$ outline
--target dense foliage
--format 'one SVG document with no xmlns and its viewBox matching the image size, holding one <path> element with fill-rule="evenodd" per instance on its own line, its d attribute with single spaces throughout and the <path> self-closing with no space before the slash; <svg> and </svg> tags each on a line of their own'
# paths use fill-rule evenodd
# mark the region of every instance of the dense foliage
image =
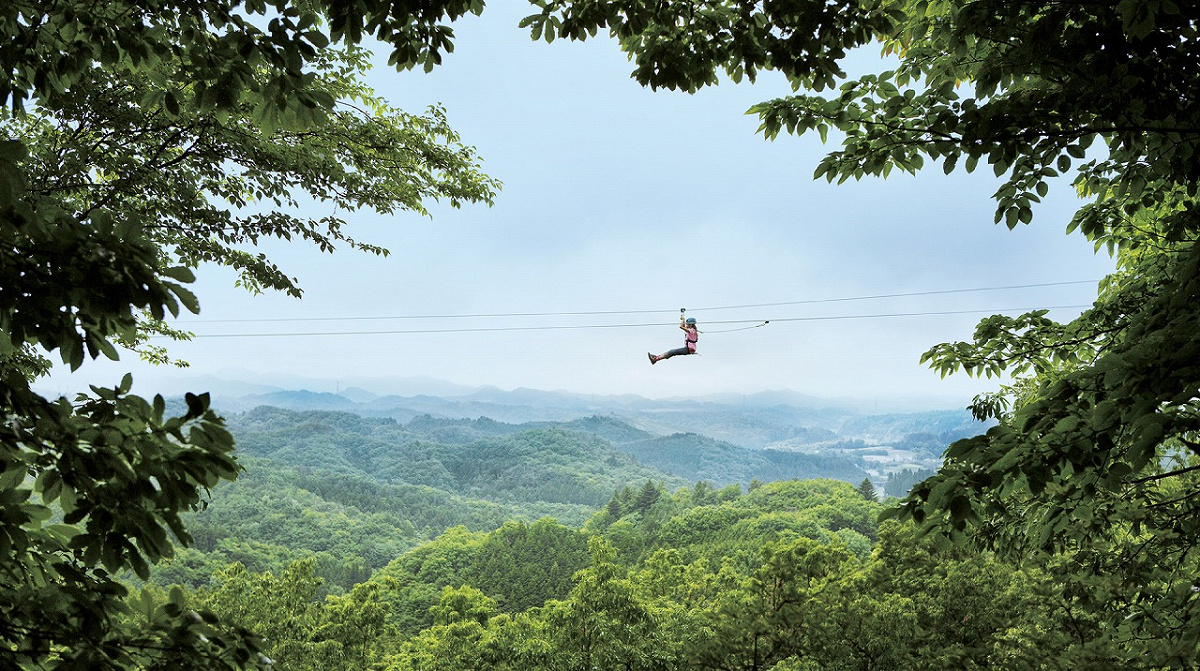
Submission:
<svg viewBox="0 0 1200 671">
<path fill-rule="evenodd" d="M 238 473 L 230 436 L 203 396 L 189 396 L 185 413 L 170 417 L 161 398 L 147 400 L 129 394 L 130 381 L 71 400 L 41 398 L 29 385 L 54 354 L 74 369 L 100 354 L 115 360 L 118 346 L 134 347 L 154 360 L 166 360 L 165 351 L 144 346 L 147 333 L 175 333 L 163 320 L 200 307 L 187 285 L 194 266 L 211 261 L 235 267 L 250 290 L 268 287 L 299 293 L 293 281 L 265 257 L 245 250 L 264 236 L 307 240 L 328 251 L 339 243 L 379 253 L 385 251 L 350 239 L 336 210 L 417 211 L 432 197 L 458 202 L 490 201 L 496 184 L 478 171 L 473 151 L 460 144 L 438 109 L 417 117 L 389 108 L 359 82 L 366 56 L 352 47 L 369 33 L 393 45 L 396 66 L 433 65 L 450 46 L 448 23 L 483 4 L 448 0 L 419 8 L 372 0 L 357 3 L 218 0 L 170 2 L 12 1 L 0 11 L 0 215 L 0 459 L 0 665 L 15 666 L 218 668 L 256 663 L 254 638 L 223 628 L 214 617 L 186 612 L 178 594 L 128 607 L 113 574 L 128 568 L 140 575 L 190 537 L 179 521 L 181 512 L 199 507 L 207 490 Z M 328 217 L 296 212 L 294 205 L 311 200 L 329 205 Z"/>
<path fill-rule="evenodd" d="M 819 163 L 814 174 L 832 181 L 920 169 L 930 160 L 947 172 L 987 165 L 1002 182 L 996 193 L 996 222 L 1012 227 L 1033 221 L 1035 204 L 1066 176 L 1086 201 L 1066 227 L 1116 255 L 1118 271 L 1104 281 L 1094 307 L 1068 323 L 1053 322 L 1044 311 L 983 319 L 971 341 L 932 348 L 924 357 L 940 373 L 1010 374 L 1015 382 L 975 400 L 974 413 L 1000 422 L 985 435 L 956 442 L 939 474 L 914 489 L 899 512 L 961 543 L 977 542 L 1027 559 L 1044 558 L 1071 588 L 1078 607 L 1102 615 L 1108 636 L 1126 652 L 1121 666 L 1193 667 L 1200 650 L 1200 603 L 1193 580 L 1200 567 L 1200 296 L 1200 201 L 1200 107 L 1197 103 L 1200 11 L 1195 2 L 1116 0 L 1085 2 L 982 0 L 879 0 L 777 3 L 573 0 L 534 0 L 540 11 L 524 21 L 536 37 L 585 39 L 605 29 L 635 61 L 634 77 L 645 85 L 692 91 L 717 82 L 720 71 L 737 81 L 766 69 L 783 73 L 798 93 L 754 106 L 765 135 L 835 132 L 842 145 Z M 874 42 L 893 58 L 884 70 L 849 79 L 840 63 L 849 51 Z"/>
<path fill-rule="evenodd" d="M 941 549 L 896 522 L 874 525 L 882 505 L 865 500 L 849 482 L 791 481 L 759 485 L 747 493 L 735 485 L 718 490 L 703 484 L 669 493 L 653 486 L 622 490 L 579 531 L 552 522 L 508 523 L 488 534 L 457 528 L 401 556 L 345 595 L 320 597 L 310 560 L 272 574 L 254 574 L 236 566 L 217 575 L 213 584 L 190 595 L 193 603 L 269 636 L 271 657 L 283 669 L 527 669 L 951 669 L 990 668 L 1023 669 L 1111 668 L 1115 658 L 1103 644 L 1097 621 L 1078 612 L 1042 567 L 1019 568 L 986 552 Z"/>
</svg>

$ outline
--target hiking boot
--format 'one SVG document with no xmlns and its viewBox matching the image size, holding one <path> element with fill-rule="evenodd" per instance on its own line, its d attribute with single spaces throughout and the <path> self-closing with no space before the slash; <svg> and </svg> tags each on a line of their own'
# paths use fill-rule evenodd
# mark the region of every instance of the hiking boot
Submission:
<svg viewBox="0 0 1200 671">
<path fill-rule="evenodd" d="M 658 359 L 658 357 L 650 353 L 647 353 L 649 359 L 651 364 L 653 364 L 657 363 Z"/>
</svg>

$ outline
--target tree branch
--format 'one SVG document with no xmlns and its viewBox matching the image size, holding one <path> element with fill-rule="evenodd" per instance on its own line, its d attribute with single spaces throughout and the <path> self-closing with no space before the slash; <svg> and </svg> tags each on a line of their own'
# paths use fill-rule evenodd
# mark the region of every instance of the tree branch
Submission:
<svg viewBox="0 0 1200 671">
<path fill-rule="evenodd" d="M 1156 481 L 1172 477 L 1176 477 L 1191 472 L 1200 471 L 1200 465 L 1189 467 L 1159 474 L 1148 476 L 1131 481 L 1129 484 L 1134 485 L 1143 484 L 1149 482 Z M 1163 504 L 1154 504 L 1158 506 Z"/>
</svg>

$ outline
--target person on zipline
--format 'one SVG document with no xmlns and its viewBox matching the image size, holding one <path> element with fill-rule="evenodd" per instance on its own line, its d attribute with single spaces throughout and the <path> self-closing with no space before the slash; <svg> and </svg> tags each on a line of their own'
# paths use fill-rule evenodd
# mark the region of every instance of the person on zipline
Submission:
<svg viewBox="0 0 1200 671">
<path fill-rule="evenodd" d="M 647 352 L 651 364 L 654 364 L 661 360 L 680 355 L 689 355 L 697 353 L 698 331 L 695 318 L 690 317 L 685 320 L 681 315 L 681 321 L 679 328 L 685 331 L 685 346 L 677 349 L 673 349 L 660 355 L 655 355 Z"/>
</svg>

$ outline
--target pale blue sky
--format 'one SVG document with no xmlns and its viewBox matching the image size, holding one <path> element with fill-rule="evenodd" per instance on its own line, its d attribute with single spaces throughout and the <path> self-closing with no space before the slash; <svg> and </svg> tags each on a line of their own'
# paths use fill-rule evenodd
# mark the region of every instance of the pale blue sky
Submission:
<svg viewBox="0 0 1200 671">
<path fill-rule="evenodd" d="M 279 296 L 252 297 L 233 288 L 229 272 L 205 268 L 197 287 L 204 312 L 187 322 L 198 334 L 415 330 L 662 323 L 658 327 L 338 336 L 209 338 L 172 345 L 174 354 L 193 363 L 191 372 L 267 380 L 274 372 L 325 378 L 330 389 L 347 378 L 427 376 L 463 384 L 665 396 L 789 389 L 821 396 L 937 398 L 940 405 L 961 405 L 996 382 L 939 377 L 918 364 L 919 355 L 934 343 L 967 338 L 982 314 L 779 322 L 754 330 L 701 336 L 700 355 L 649 365 L 645 354 L 680 346 L 681 334 L 673 325 L 681 306 L 701 320 L 782 319 L 966 310 L 984 311 L 1087 304 L 1096 296 L 1094 284 L 721 311 L 700 308 L 1100 279 L 1113 264 L 1063 228 L 1079 202 L 1064 182 L 1036 212 L 1034 224 L 1011 231 L 992 223 L 996 182 L 989 170 L 945 177 L 938 165 L 915 177 L 901 175 L 836 186 L 810 177 L 826 150 L 815 136 L 767 141 L 755 133 L 759 121 L 743 113 L 754 103 L 789 93 L 780 79 L 768 76 L 754 86 L 725 84 L 693 95 L 643 89 L 628 77 L 632 67 L 611 41 L 533 43 L 516 22 L 528 11 L 520 2 L 498 5 L 456 26 L 456 50 L 433 74 L 376 69 L 372 82 L 391 103 L 411 111 L 442 102 L 453 127 L 483 156 L 485 170 L 506 184 L 493 206 L 433 207 L 433 218 L 353 215 L 355 237 L 393 250 L 386 260 L 346 251 L 329 257 L 298 245 L 271 243 L 264 248 L 307 290 L 303 301 Z M 390 316 L 646 310 L 648 314 L 430 321 L 377 319 Z M 83 380 L 112 384 L 130 367 L 144 384 L 179 372 L 141 366 L 130 357 L 118 365 L 85 366 Z M 346 321 L 220 322 L 232 319 L 325 319 L 333 317 L 359 318 Z M 857 56 L 864 68 L 875 59 L 870 51 Z M 57 374 L 50 387 L 71 384 Z"/>
</svg>

